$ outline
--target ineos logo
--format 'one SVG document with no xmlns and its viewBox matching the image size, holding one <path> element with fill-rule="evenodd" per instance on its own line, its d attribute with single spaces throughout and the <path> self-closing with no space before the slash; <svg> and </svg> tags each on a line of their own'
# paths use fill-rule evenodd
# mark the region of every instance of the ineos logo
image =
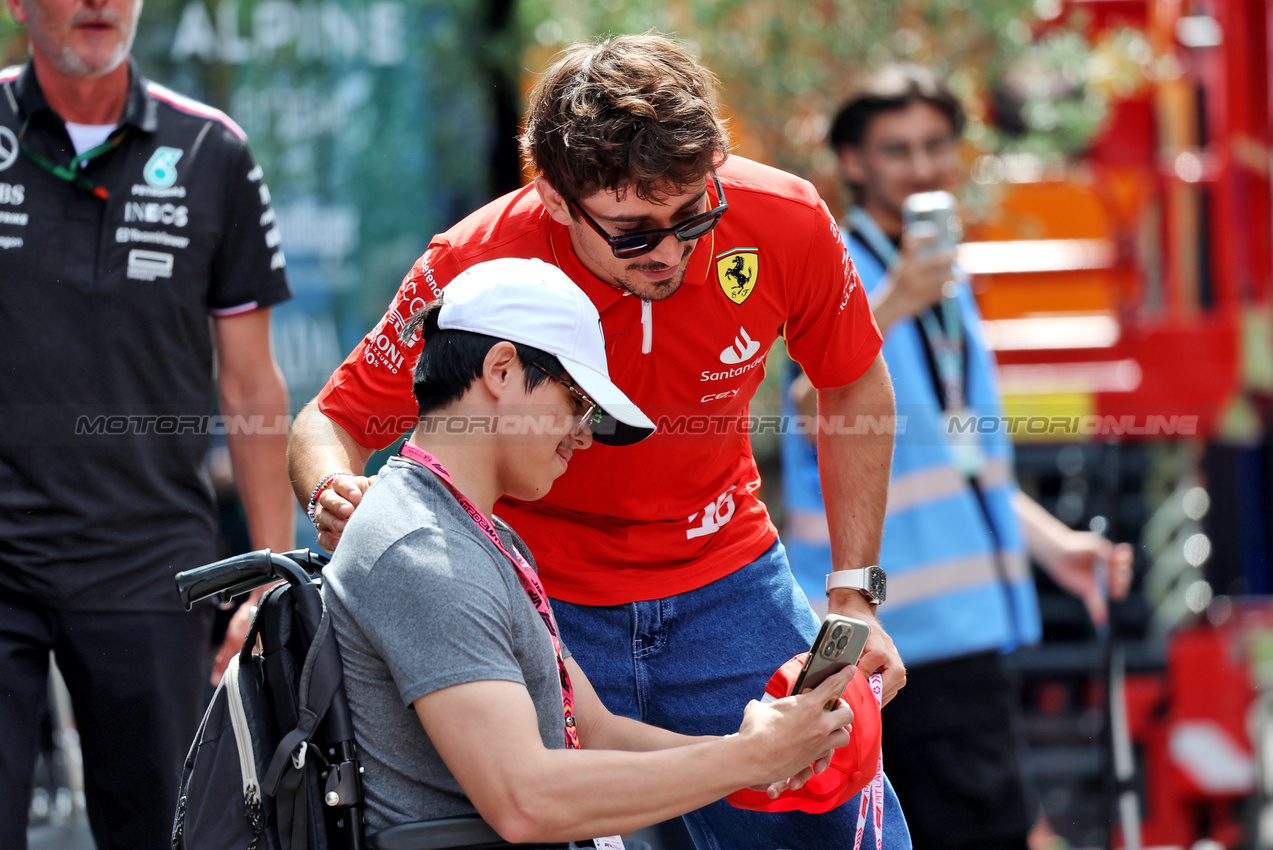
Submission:
<svg viewBox="0 0 1273 850">
<path fill-rule="evenodd" d="M 17 137 L 9 128 L 0 126 L 0 172 L 8 169 L 16 160 L 19 154 L 19 146 Z"/>
<path fill-rule="evenodd" d="M 169 203 L 149 203 L 127 202 L 125 206 L 125 222 L 160 223 L 184 228 L 188 223 L 188 209 L 185 205 L 175 206 Z"/>
</svg>

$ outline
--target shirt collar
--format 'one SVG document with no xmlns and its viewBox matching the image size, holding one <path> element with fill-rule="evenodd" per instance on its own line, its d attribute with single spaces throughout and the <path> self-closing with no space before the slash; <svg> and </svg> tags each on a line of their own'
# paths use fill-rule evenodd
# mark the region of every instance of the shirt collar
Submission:
<svg viewBox="0 0 1273 850">
<path fill-rule="evenodd" d="M 25 118 L 29 117 L 40 111 L 49 109 L 36 77 L 33 63 L 28 61 L 20 73 L 14 85 L 20 113 Z"/>
<path fill-rule="evenodd" d="M 132 125 L 143 132 L 152 133 L 158 129 L 157 101 L 148 94 L 148 80 L 142 76 L 134 60 L 130 57 L 128 61 L 130 82 L 128 99 L 120 123 Z"/>
<path fill-rule="evenodd" d="M 119 123 L 123 125 L 129 124 L 145 132 L 153 132 L 158 128 L 157 105 L 147 92 L 147 81 L 140 73 L 134 59 L 129 56 L 129 90 L 124 111 Z M 40 87 L 33 64 L 30 60 L 20 73 L 15 83 L 15 90 L 20 112 L 25 119 L 43 110 L 51 110 Z"/>
</svg>

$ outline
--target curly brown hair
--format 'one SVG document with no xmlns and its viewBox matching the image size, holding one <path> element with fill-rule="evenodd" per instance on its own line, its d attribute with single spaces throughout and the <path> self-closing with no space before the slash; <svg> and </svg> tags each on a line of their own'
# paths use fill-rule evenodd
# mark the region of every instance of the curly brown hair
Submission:
<svg viewBox="0 0 1273 850">
<path fill-rule="evenodd" d="M 524 159 L 567 199 L 577 201 L 601 190 L 616 191 L 634 190 L 639 198 L 657 202 L 695 187 L 728 156 L 730 143 L 724 122 L 717 114 L 718 79 L 683 46 L 664 36 L 648 34 L 622 36 L 567 47 L 531 92 L 525 128 L 520 140 Z"/>
</svg>

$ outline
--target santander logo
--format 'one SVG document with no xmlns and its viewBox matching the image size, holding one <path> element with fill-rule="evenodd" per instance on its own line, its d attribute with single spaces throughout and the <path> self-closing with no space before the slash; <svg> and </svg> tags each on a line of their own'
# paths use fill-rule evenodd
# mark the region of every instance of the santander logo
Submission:
<svg viewBox="0 0 1273 850">
<path fill-rule="evenodd" d="M 760 342 L 751 339 L 744 328 L 740 327 L 739 333 L 732 346 L 725 348 L 720 354 L 720 361 L 726 364 L 733 365 L 745 362 L 754 356 L 760 350 Z"/>
</svg>

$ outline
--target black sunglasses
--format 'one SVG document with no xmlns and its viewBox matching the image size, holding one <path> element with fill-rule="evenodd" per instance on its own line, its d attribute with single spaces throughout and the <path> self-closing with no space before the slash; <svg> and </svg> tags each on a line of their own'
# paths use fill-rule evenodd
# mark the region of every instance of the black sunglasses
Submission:
<svg viewBox="0 0 1273 850">
<path fill-rule="evenodd" d="M 585 427 L 593 427 L 601 421 L 602 415 L 599 405 L 571 382 L 564 378 L 554 375 L 546 368 L 538 363 L 533 363 L 534 366 L 550 378 L 565 387 L 583 406 L 583 412 L 573 428 L 571 433 L 575 435 L 581 434 Z"/>
<path fill-rule="evenodd" d="M 684 242 L 703 237 L 714 228 L 728 208 L 721 184 L 717 175 L 713 170 L 712 177 L 719 202 L 716 207 L 693 217 L 673 227 L 612 236 L 608 233 L 574 200 L 567 202 L 581 214 L 590 226 L 608 242 L 615 258 L 628 259 L 648 254 L 669 234 Z"/>
</svg>

